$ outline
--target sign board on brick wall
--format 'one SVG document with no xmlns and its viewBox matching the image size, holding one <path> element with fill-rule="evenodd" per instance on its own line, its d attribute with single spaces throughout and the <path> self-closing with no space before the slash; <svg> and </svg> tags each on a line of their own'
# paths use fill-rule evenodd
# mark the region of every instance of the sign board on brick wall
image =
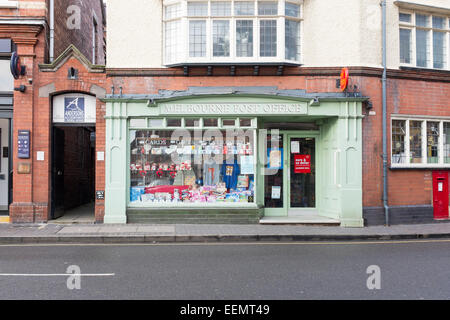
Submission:
<svg viewBox="0 0 450 320">
<path fill-rule="evenodd" d="M 96 123 L 96 98 L 92 96 L 81 94 L 65 94 L 63 95 L 55 96 L 53 99 L 53 123 Z"/>
</svg>

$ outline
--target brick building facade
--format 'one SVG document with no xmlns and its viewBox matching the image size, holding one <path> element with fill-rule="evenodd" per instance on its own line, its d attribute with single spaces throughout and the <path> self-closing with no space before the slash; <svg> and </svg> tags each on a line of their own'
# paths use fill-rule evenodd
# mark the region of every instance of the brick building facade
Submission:
<svg viewBox="0 0 450 320">
<path fill-rule="evenodd" d="M 236 76 L 229 76 L 230 68 L 220 67 L 210 69 L 206 67 L 190 67 L 188 76 L 184 75 L 184 69 L 180 68 L 143 70 L 129 70 L 107 69 L 108 77 L 115 88 L 122 87 L 123 93 L 130 96 L 144 93 L 156 95 L 162 90 L 179 92 L 188 91 L 190 87 L 228 88 L 245 87 L 276 87 L 280 90 L 303 90 L 309 95 L 334 94 L 340 95 L 340 89 L 336 88 L 336 81 L 340 75 L 340 68 L 285 68 L 282 75 L 277 75 L 277 69 L 272 67 L 261 67 L 259 76 L 253 76 L 253 69 L 236 67 Z M 382 178 L 382 133 L 381 129 L 382 119 L 381 108 L 382 92 L 381 83 L 382 69 L 357 67 L 349 67 L 350 87 L 356 86 L 356 91 L 370 103 L 364 103 L 362 126 L 363 145 L 362 158 L 362 195 L 363 215 L 366 225 L 385 224 L 385 219 L 382 198 L 383 185 Z M 415 70 L 402 71 L 390 69 L 388 73 L 388 114 L 401 114 L 448 118 L 448 99 L 450 95 L 450 76 L 447 72 Z M 401 169 L 391 168 L 388 173 L 389 203 L 391 215 L 391 223 L 416 223 L 433 221 L 433 206 L 432 171 L 441 169 Z M 388 138 L 388 150 L 391 150 L 391 139 Z M 387 123 L 391 123 L 390 115 Z M 392 132 L 389 125 L 388 132 Z"/>
<path fill-rule="evenodd" d="M 91 136 L 85 132 L 86 126 L 73 124 L 65 129 L 70 124 L 58 124 L 67 132 L 66 139 L 73 156 L 66 159 L 67 175 L 66 184 L 74 190 L 62 190 L 68 206 L 72 207 L 88 201 L 93 201 L 94 182 L 102 186 L 102 179 L 96 179 L 95 175 L 104 176 L 104 168 L 100 163 L 97 169 L 95 156 L 97 148 L 102 148 L 102 103 L 95 98 L 104 96 L 105 77 L 103 65 L 105 61 L 105 15 L 102 1 L 41 1 L 25 1 L 0 2 L 0 39 L 6 43 L 12 43 L 11 48 L 4 54 L 4 58 L 9 63 L 12 52 L 17 52 L 21 65 L 27 69 L 15 79 L 11 77 L 6 80 L 11 83 L 8 91 L 2 93 L 10 102 L 6 107 L 2 107 L 2 114 L 8 121 L 10 140 L 7 145 L 3 144 L 3 157 L 9 153 L 10 175 L 5 181 L 11 193 L 2 212 L 12 223 L 29 222 L 46 222 L 53 217 L 52 205 L 55 190 L 53 165 L 55 161 L 52 142 L 56 139 L 54 117 L 54 98 L 69 94 L 86 94 L 93 97 L 100 121 L 89 128 L 100 136 L 92 136 L 93 145 L 77 157 L 75 146 L 80 147 L 90 142 Z M 19 147 L 23 146 L 19 132 L 29 132 L 28 141 L 30 145 L 28 156 L 23 156 Z M 77 168 L 91 168 L 90 173 L 83 177 L 74 175 Z M 103 213 L 102 204 L 97 202 L 95 211 L 96 219 L 101 221 Z M 67 139 L 74 136 L 71 131 L 80 131 L 75 144 Z"/>
<path fill-rule="evenodd" d="M 295 143 L 295 134 L 318 141 L 316 152 L 322 166 L 317 165 L 316 188 L 316 205 L 309 204 L 301 211 L 291 198 L 301 196 L 292 179 L 303 179 L 294 172 L 283 173 L 284 179 L 272 180 L 256 173 L 255 205 L 234 205 L 242 209 L 251 208 L 263 217 L 288 218 L 311 212 L 339 221 L 344 227 L 390 223 L 413 223 L 435 221 L 438 202 L 448 218 L 448 189 L 434 180 L 437 173 L 447 185 L 450 165 L 449 151 L 450 117 L 448 105 L 450 94 L 448 45 L 439 39 L 450 37 L 450 9 L 445 1 L 382 1 L 386 9 L 387 77 L 387 117 L 386 121 L 387 167 L 386 209 L 383 200 L 383 180 L 382 8 L 377 1 L 316 2 L 291 0 L 266 3 L 255 1 L 237 3 L 204 1 L 200 3 L 181 0 L 146 3 L 132 21 L 124 22 L 132 15 L 131 8 L 113 0 L 108 7 L 108 52 L 107 75 L 116 91 L 106 97 L 107 128 L 120 125 L 122 132 L 140 136 L 128 146 L 116 139 L 116 135 L 106 136 L 106 153 L 113 151 L 123 158 L 107 158 L 107 167 L 123 170 L 116 183 L 106 182 L 105 222 L 148 221 L 171 218 L 171 212 L 185 206 L 185 222 L 201 214 L 210 214 L 207 219 L 214 220 L 215 205 L 205 204 L 203 212 L 188 200 L 181 206 L 175 193 L 164 200 L 152 195 L 152 186 L 161 182 L 152 178 L 152 170 L 138 169 L 159 159 L 136 147 L 140 142 L 150 150 L 159 132 L 174 131 L 174 124 L 189 130 L 188 119 L 196 116 L 204 123 L 217 116 L 219 130 L 237 122 L 223 120 L 234 116 L 240 118 L 253 116 L 257 124 L 256 131 L 276 126 L 282 130 L 283 138 Z M 267 105 L 271 100 L 286 110 L 295 102 L 305 103 L 305 109 L 299 114 L 253 112 L 253 108 L 231 114 L 226 111 L 240 103 Z M 349 67 L 350 81 L 348 89 L 343 93 L 336 85 L 342 67 Z M 142 25 L 139 31 L 124 39 L 123 34 L 138 24 Z M 151 30 L 154 35 L 152 42 L 138 41 Z M 220 209 L 231 212 L 228 204 L 216 204 Z M 210 187 L 200 189 L 214 200 Z M 362 146 L 347 144 L 362 137 Z M 344 13 L 347 19 L 337 22 L 335 16 Z M 129 119 L 129 124 L 118 123 L 120 116 Z M 205 177 L 201 168 L 196 168 L 196 176 Z M 167 210 L 166 216 L 157 216 L 157 210 Z M 440 192 L 446 194 L 438 201 L 433 197 Z M 150 22 L 144 19 L 151 11 L 154 17 Z M 293 157 L 289 151 L 283 150 L 285 157 Z M 269 187 L 276 187 L 272 194 L 268 193 Z M 265 169 L 258 163 L 254 170 Z M 144 100 L 152 109 L 144 108 Z M 285 143 L 284 149 L 294 149 Z M 172 206 L 161 202 L 176 202 Z M 144 189 L 144 196 L 137 195 Z"/>
<path fill-rule="evenodd" d="M 59 209 L 66 210 L 94 201 L 96 223 L 159 222 L 288 223 L 315 222 L 357 227 L 384 224 L 386 219 L 383 203 L 383 141 L 381 49 L 378 44 L 381 28 L 366 25 L 364 20 L 381 22 L 380 16 L 365 17 L 366 12 L 380 12 L 378 1 L 333 3 L 334 10 L 325 10 L 319 2 L 283 1 L 263 3 L 249 0 L 245 8 L 235 3 L 205 1 L 189 12 L 189 1 L 129 1 L 111 0 L 108 6 L 108 60 L 104 57 L 105 12 L 100 2 L 60 1 L 55 7 L 54 49 L 50 50 L 49 16 L 45 15 L 48 2 L 42 1 L 41 9 L 31 9 L 21 0 L 15 9 L 0 7 L 0 13 L 33 20 L 34 24 L 0 23 L 0 39 L 12 39 L 27 73 L 14 82 L 14 89 L 25 85 L 26 91 L 0 92 L 0 115 L 9 114 L 13 126 L 11 144 L 12 183 L 9 212 L 12 222 L 46 222 L 59 216 Z M 408 54 L 421 46 L 419 38 L 411 36 L 426 28 L 429 39 L 439 39 L 440 33 L 450 36 L 450 8 L 438 0 L 431 6 L 419 0 L 410 3 L 388 1 L 389 12 L 387 83 L 387 203 L 390 223 L 435 222 L 437 208 L 436 193 L 449 191 L 439 181 L 449 182 L 450 156 L 450 115 L 448 104 L 450 93 L 450 52 L 444 65 L 438 53 L 428 57 L 426 68 L 421 65 L 421 50 Z M 240 175 L 226 179 L 229 164 L 220 162 L 220 182 L 209 185 L 204 181 L 215 180 L 210 162 L 191 165 L 196 154 L 206 155 L 217 143 L 206 138 L 208 129 L 219 131 L 242 130 L 243 141 L 238 137 L 215 154 L 229 154 L 254 163 L 238 164 Z M 20 159 L 18 152 L 18 130 L 31 131 L 31 159 Z M 86 118 L 92 96 L 95 118 L 80 121 L 64 113 L 77 98 Z M 328 15 L 330 11 L 354 12 L 352 4 L 361 7 L 362 16 L 349 15 L 347 20 L 337 27 Z M 199 145 L 187 144 L 189 151 L 179 151 L 187 145 L 173 136 L 180 129 L 187 131 Z M 344 93 L 337 84 L 342 67 L 349 69 L 349 85 Z M 74 30 L 66 26 L 75 12 L 71 5 L 80 9 L 80 29 Z M 168 155 L 175 150 L 191 160 L 178 164 Z M 269 158 L 282 160 L 274 175 L 265 175 L 273 168 Z M 305 160 L 304 156 L 312 157 L 302 169 L 293 164 Z M 275 140 L 282 144 L 268 150 L 265 144 Z M 264 37 L 260 34 L 277 30 L 277 37 Z M 435 53 L 442 48 L 438 40 L 433 40 Z M 153 35 L 152 41 L 142 41 L 148 33 Z M 224 15 L 217 19 L 213 10 L 219 10 Z M 354 33 L 356 23 L 364 37 Z M 337 31 L 331 40 L 327 35 L 329 30 Z M 419 25 L 424 16 L 430 26 Z M 201 131 L 203 138 L 195 137 L 195 131 Z M 266 134 L 273 129 L 280 134 Z"/>
</svg>

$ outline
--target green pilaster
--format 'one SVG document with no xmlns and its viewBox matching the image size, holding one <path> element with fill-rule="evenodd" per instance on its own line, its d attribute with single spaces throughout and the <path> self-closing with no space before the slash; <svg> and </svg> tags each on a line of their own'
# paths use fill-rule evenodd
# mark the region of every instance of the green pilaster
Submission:
<svg viewBox="0 0 450 320">
<path fill-rule="evenodd" d="M 106 155 L 105 194 L 105 212 L 104 223 L 127 223 L 126 213 L 128 190 L 127 175 L 128 165 L 127 136 L 128 138 L 127 121 L 127 102 L 107 102 L 106 119 Z"/>
<path fill-rule="evenodd" d="M 338 120 L 338 151 L 339 155 L 338 168 L 339 176 L 337 181 L 340 197 L 340 216 L 341 226 L 350 227 L 363 227 L 362 208 L 362 114 L 362 105 L 358 102 L 340 102 L 340 114 Z"/>
</svg>

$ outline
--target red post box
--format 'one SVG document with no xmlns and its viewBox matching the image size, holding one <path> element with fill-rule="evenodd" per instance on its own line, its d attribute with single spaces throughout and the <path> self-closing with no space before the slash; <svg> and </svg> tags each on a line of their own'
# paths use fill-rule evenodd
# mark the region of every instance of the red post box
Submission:
<svg viewBox="0 0 450 320">
<path fill-rule="evenodd" d="M 433 199 L 434 215 L 434 219 L 449 219 L 449 171 L 434 171 L 433 174 Z"/>
</svg>

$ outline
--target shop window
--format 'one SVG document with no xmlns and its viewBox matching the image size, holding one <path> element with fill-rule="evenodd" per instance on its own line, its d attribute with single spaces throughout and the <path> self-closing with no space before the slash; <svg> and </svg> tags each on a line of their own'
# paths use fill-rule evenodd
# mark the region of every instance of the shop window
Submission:
<svg viewBox="0 0 450 320">
<path fill-rule="evenodd" d="M 146 119 L 142 119 L 136 118 L 130 120 L 130 127 L 140 128 L 144 128 L 147 127 Z"/>
<path fill-rule="evenodd" d="M 218 127 L 218 119 L 203 119 L 203 126 L 206 127 Z"/>
<path fill-rule="evenodd" d="M 444 142 L 444 163 L 450 164 L 450 122 L 444 122 L 443 128 L 444 132 L 443 134 Z"/>
<path fill-rule="evenodd" d="M 283 201 L 284 197 L 283 193 L 284 187 L 283 172 L 284 168 L 283 155 L 283 135 L 275 135 L 269 134 L 266 141 L 267 147 L 267 163 L 266 168 L 271 170 L 270 174 L 265 174 L 264 196 L 265 206 L 267 208 L 283 208 Z"/>
<path fill-rule="evenodd" d="M 225 127 L 235 127 L 236 125 L 236 120 L 234 119 L 223 119 L 222 122 L 222 126 Z"/>
<path fill-rule="evenodd" d="M 181 127 L 182 125 L 182 119 L 167 119 L 167 126 L 170 127 Z"/>
<path fill-rule="evenodd" d="M 413 163 L 422 163 L 422 121 L 409 121 L 410 131 L 410 162 Z"/>
<path fill-rule="evenodd" d="M 200 127 L 200 119 L 185 119 L 185 126 L 188 127 Z"/>
<path fill-rule="evenodd" d="M 149 127 L 154 128 L 159 128 L 164 126 L 164 119 L 149 119 Z"/>
<path fill-rule="evenodd" d="M 255 203 L 255 174 L 256 170 L 255 159 L 255 130 L 225 130 L 213 129 L 197 131 L 184 129 L 176 130 L 130 130 L 130 206 L 155 206 L 179 204 L 183 205 L 204 206 L 231 203 L 236 206 Z"/>
<path fill-rule="evenodd" d="M 437 122 L 427 122 L 427 159 L 428 163 L 438 163 L 439 159 L 439 123 Z"/>
<path fill-rule="evenodd" d="M 240 121 L 240 127 L 251 127 L 252 125 L 252 119 L 239 119 Z"/>
<path fill-rule="evenodd" d="M 392 150 L 392 163 L 405 163 L 406 161 L 405 147 L 406 125 L 406 121 L 402 120 L 393 120 L 392 125 L 392 144 L 393 142 Z"/>
<path fill-rule="evenodd" d="M 396 119 L 392 119 L 392 135 L 391 139 L 392 147 L 392 154 L 391 159 L 392 167 L 450 167 L 450 120 L 436 120 L 397 119 Z"/>
</svg>

